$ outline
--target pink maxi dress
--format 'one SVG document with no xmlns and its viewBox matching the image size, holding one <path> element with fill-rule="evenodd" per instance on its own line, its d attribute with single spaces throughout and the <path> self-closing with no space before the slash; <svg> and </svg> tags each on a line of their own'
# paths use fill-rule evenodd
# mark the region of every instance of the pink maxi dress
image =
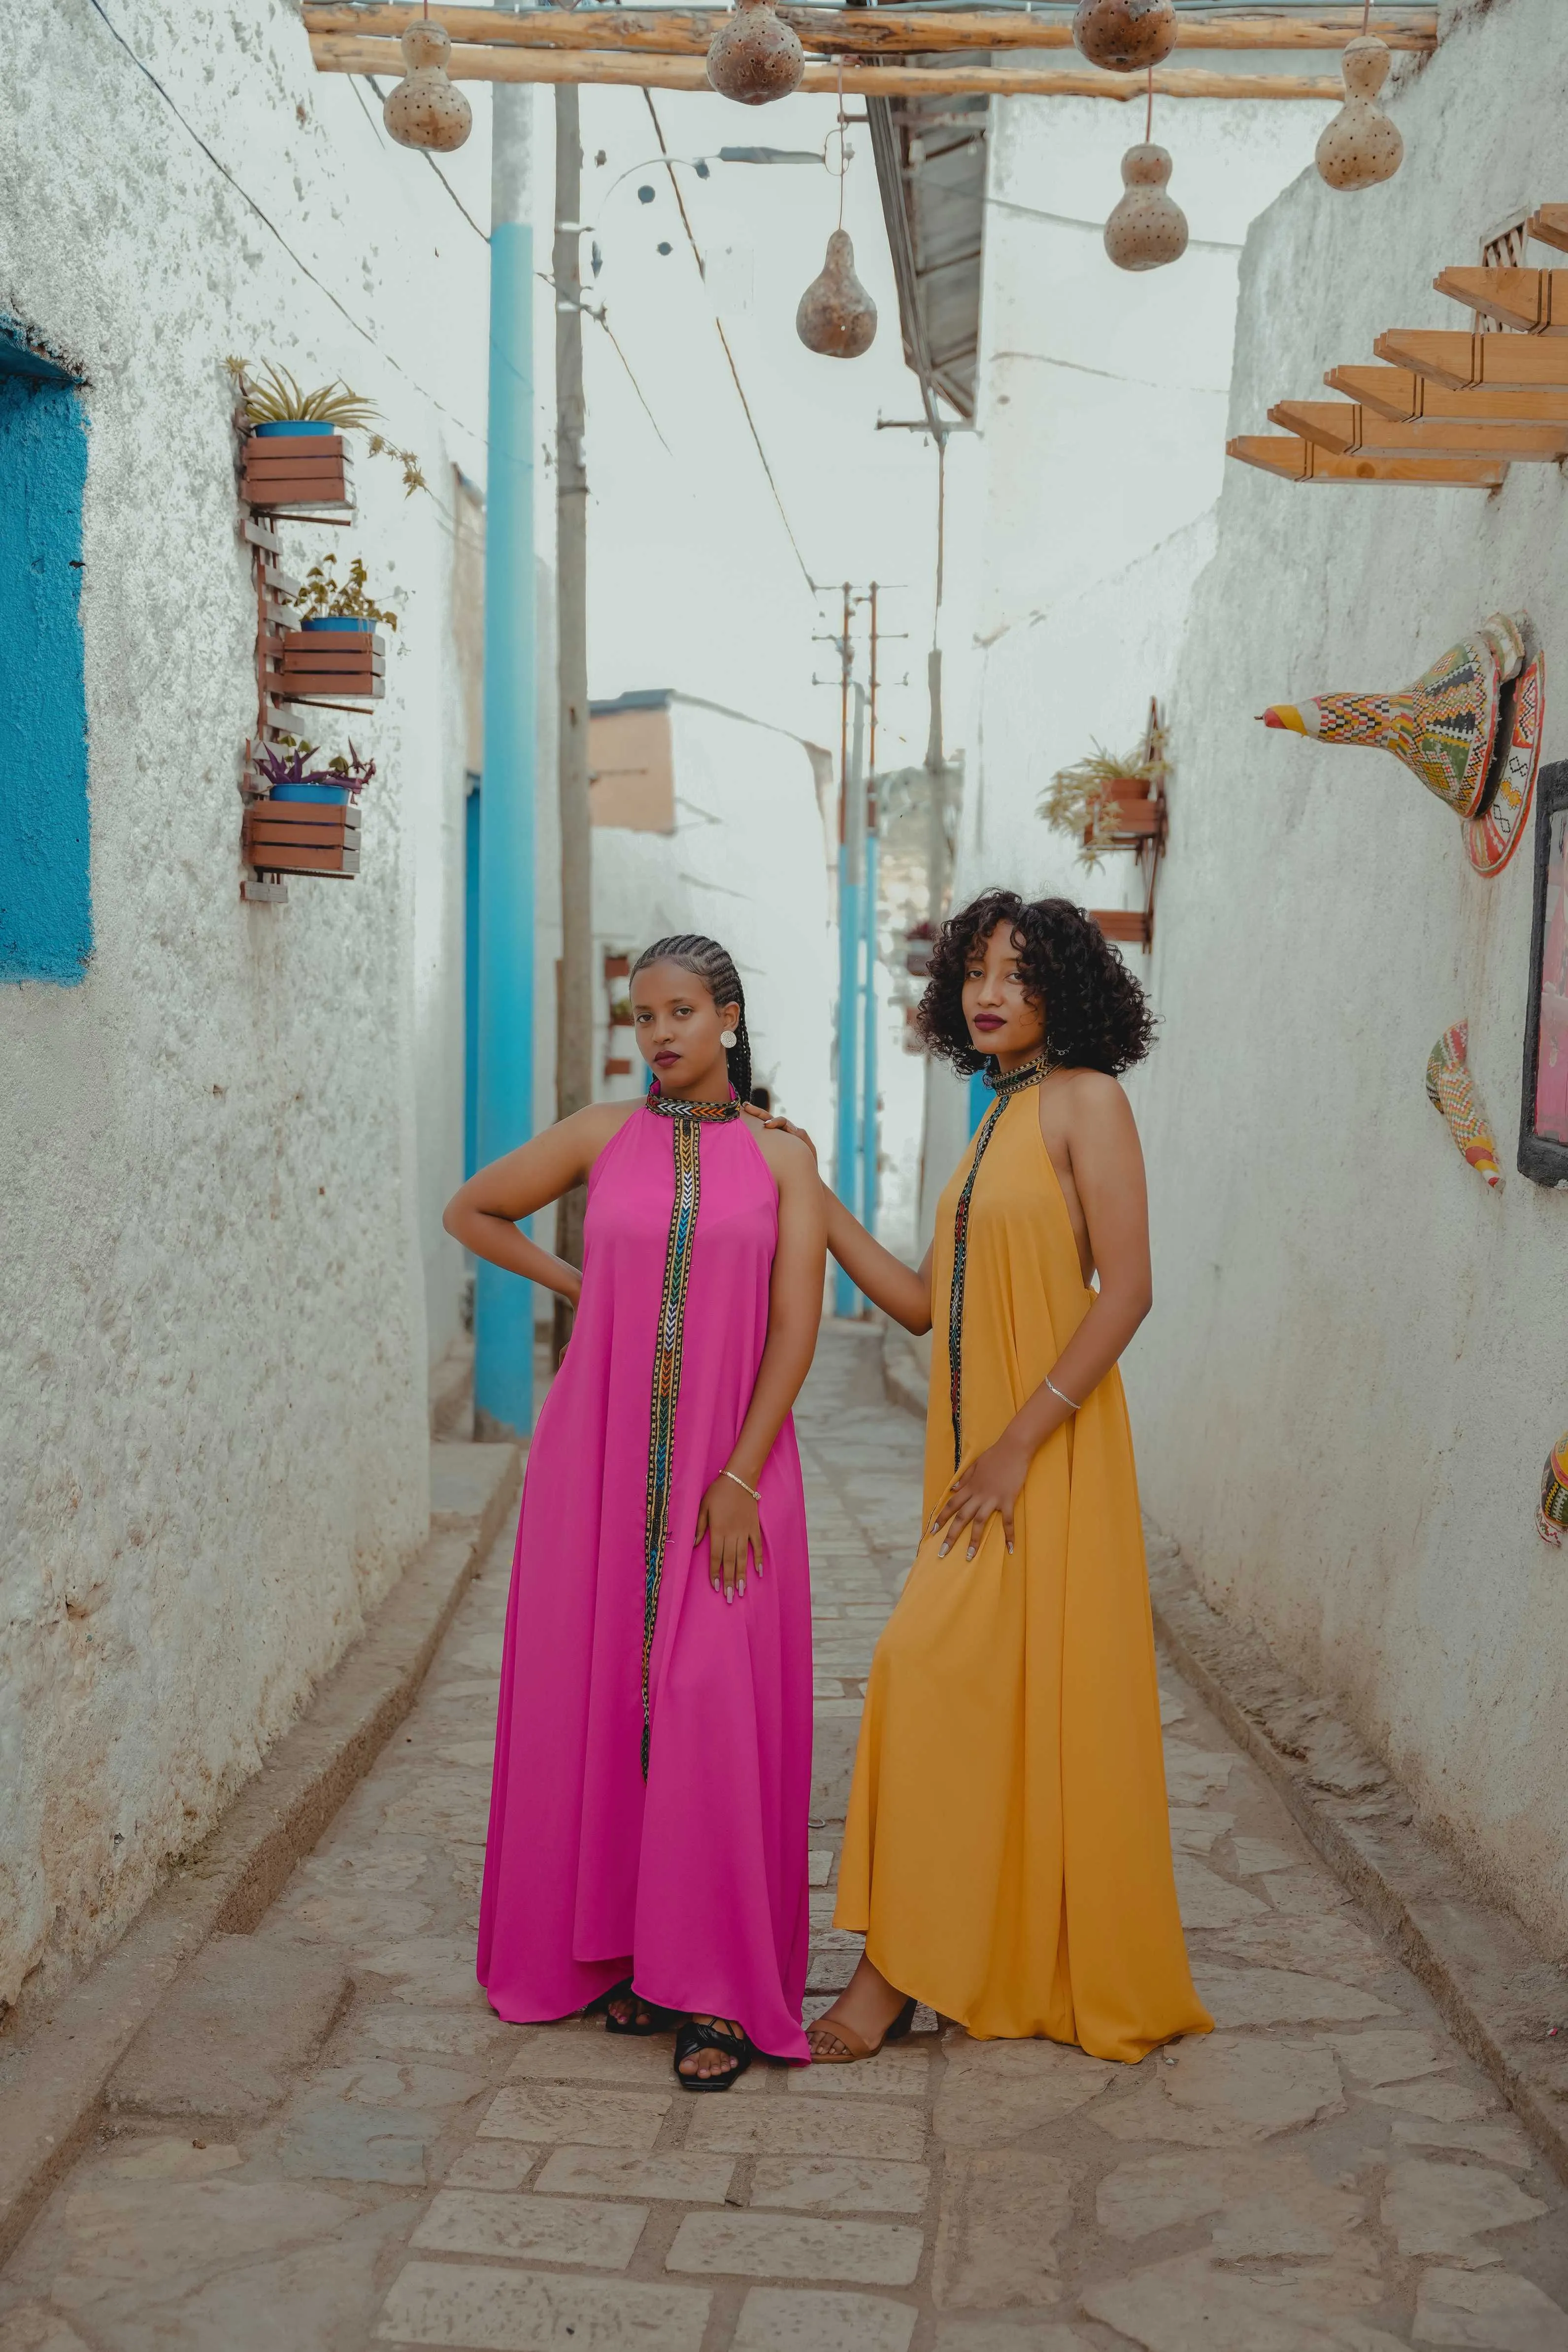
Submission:
<svg viewBox="0 0 1568 2352">
<path fill-rule="evenodd" d="M 765 1569 L 731 1604 L 713 1591 L 694 1531 L 702 1495 L 725 1466 L 747 1409 L 766 1339 L 779 1212 L 775 1181 L 746 1120 L 696 1128 L 700 1186 L 683 1304 L 669 1267 L 676 1184 L 674 1120 L 642 1108 L 604 1148 L 589 1176 L 581 1296 L 570 1348 L 538 1418 L 525 1479 L 505 1638 L 489 1829 L 479 1922 L 477 1976 L 497 2014 L 510 2021 L 549 2021 L 576 2011 L 629 1976 L 644 2000 L 738 2021 L 762 2052 L 804 2063 L 810 2055 L 800 2025 L 808 1948 L 807 1845 L 811 1738 L 810 1601 L 803 1487 L 793 1424 L 787 1419 L 759 1477 Z M 685 1319 L 668 1483 L 667 1533 L 647 1664 L 648 1761 L 643 1780 L 643 1643 L 654 1369 L 664 1307 Z"/>
</svg>

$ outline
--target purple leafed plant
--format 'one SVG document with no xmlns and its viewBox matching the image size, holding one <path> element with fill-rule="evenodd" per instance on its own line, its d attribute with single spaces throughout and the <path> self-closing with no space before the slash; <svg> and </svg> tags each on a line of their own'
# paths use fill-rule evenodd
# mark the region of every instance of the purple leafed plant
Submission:
<svg viewBox="0 0 1568 2352">
<path fill-rule="evenodd" d="M 319 765 L 319 746 L 285 735 L 278 745 L 261 743 L 255 754 L 255 769 L 271 789 L 280 785 L 346 785 L 352 799 L 357 801 L 365 786 L 376 773 L 375 760 L 361 758 L 350 739 L 347 757 L 339 752 Z"/>
</svg>

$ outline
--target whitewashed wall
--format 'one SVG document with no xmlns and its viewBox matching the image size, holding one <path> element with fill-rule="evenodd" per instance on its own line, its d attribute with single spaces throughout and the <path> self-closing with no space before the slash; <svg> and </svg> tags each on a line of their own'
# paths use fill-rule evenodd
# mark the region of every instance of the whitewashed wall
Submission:
<svg viewBox="0 0 1568 2352">
<path fill-rule="evenodd" d="M 810 754 L 802 742 L 783 731 L 677 693 L 670 707 L 676 823 L 669 834 L 597 826 L 592 834 L 595 948 L 634 955 L 656 938 L 692 930 L 717 939 L 731 950 L 746 991 L 756 1082 L 771 1086 L 778 1106 L 831 1150 L 832 1024 L 837 969 L 822 821 Z M 629 1030 L 613 1032 L 618 1051 L 632 1058 L 632 1075 L 607 1082 L 601 1091 L 612 1097 L 640 1091 L 647 1076 Z"/>
<path fill-rule="evenodd" d="M 89 721 L 95 958 L 81 986 L 0 989 L 0 1184 L 6 1239 L 0 1258 L 0 1614 L 6 1626 L 0 1698 L 0 2003 L 111 1938 L 144 1899 L 161 1862 L 195 1844 L 426 1534 L 426 1350 L 454 1328 L 460 1256 L 434 1230 L 460 1162 L 462 727 L 450 619 L 452 465 L 483 478 L 486 248 L 421 157 L 391 148 L 348 80 L 315 75 L 297 13 L 279 0 L 118 0 L 107 15 L 169 94 L 162 98 L 93 11 L 35 6 L 8 26 L 7 101 L 0 118 L 0 283 L 6 309 L 80 362 L 89 436 L 82 596 Z M 364 817 L 364 871 L 354 884 L 299 880 L 286 908 L 241 905 L 236 762 L 255 714 L 254 602 L 235 506 L 225 353 L 284 362 L 307 382 L 345 375 L 421 457 L 433 493 L 405 501 L 395 467 L 361 455 L 359 517 L 348 531 L 284 526 L 292 571 L 328 547 L 365 555 L 375 590 L 401 609 Z M 487 216 L 487 124 L 481 108 L 472 146 L 443 167 L 479 222 Z M 197 133 L 265 213 L 269 227 L 204 152 Z"/>
<path fill-rule="evenodd" d="M 1197 592 L 1173 703 L 1178 795 L 1154 966 L 1166 1036 L 1141 1098 L 1155 1187 L 1157 1307 L 1134 1360 L 1134 1390 L 1147 1504 L 1184 1546 L 1213 1599 L 1260 1625 L 1286 1658 L 1339 1701 L 1473 1862 L 1552 1939 L 1568 1930 L 1567 1580 L 1531 1525 L 1541 1463 L 1568 1416 L 1563 1319 L 1568 1201 L 1512 1173 L 1528 975 L 1530 846 L 1490 885 L 1469 871 L 1456 822 L 1389 759 L 1263 732 L 1254 717 L 1270 700 L 1406 683 L 1489 610 L 1527 604 L 1542 627 L 1552 685 L 1545 752 L 1568 750 L 1560 696 L 1568 654 L 1568 491 L 1556 467 L 1516 467 L 1500 493 L 1290 487 L 1233 466 L 1218 512 L 1218 552 Z M 1260 430 L 1270 401 L 1312 392 L 1330 363 L 1371 359 L 1374 336 L 1390 326 L 1466 328 L 1469 317 L 1430 289 L 1440 267 L 1469 262 L 1511 208 L 1557 197 L 1568 64 L 1557 0 L 1510 0 L 1485 12 L 1451 11 L 1445 46 L 1397 103 L 1408 159 L 1393 184 L 1353 200 L 1304 177 L 1258 224 L 1244 261 L 1231 431 Z M 1510 1173 L 1499 1198 L 1460 1160 L 1422 1088 L 1427 1055 L 1446 1024 L 1469 1016 L 1472 1068 Z"/>
</svg>

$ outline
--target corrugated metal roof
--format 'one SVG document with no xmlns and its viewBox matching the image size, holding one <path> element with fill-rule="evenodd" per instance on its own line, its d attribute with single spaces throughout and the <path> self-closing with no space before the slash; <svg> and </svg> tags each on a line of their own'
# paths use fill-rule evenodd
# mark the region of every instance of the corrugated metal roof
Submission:
<svg viewBox="0 0 1568 2352">
<path fill-rule="evenodd" d="M 897 289 L 905 361 L 920 381 L 926 417 L 935 425 L 943 420 L 938 400 L 960 421 L 973 420 L 978 348 L 989 101 L 985 98 L 936 93 L 931 98 L 867 99 L 868 114 Z M 900 64 L 939 63 L 918 56 L 900 58 Z"/>
</svg>

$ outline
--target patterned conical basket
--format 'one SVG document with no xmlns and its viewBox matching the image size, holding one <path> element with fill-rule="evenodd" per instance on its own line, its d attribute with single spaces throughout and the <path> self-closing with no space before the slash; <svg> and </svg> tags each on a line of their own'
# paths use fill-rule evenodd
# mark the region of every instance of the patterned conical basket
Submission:
<svg viewBox="0 0 1568 2352">
<path fill-rule="evenodd" d="M 1468 1023 L 1458 1023 L 1444 1032 L 1431 1052 L 1426 1073 L 1426 1089 L 1431 1103 L 1444 1114 L 1455 1144 L 1465 1160 L 1494 1189 L 1500 1189 L 1503 1181 L 1495 1139 L 1480 1108 L 1468 1066 Z"/>
<path fill-rule="evenodd" d="M 1497 786 L 1494 760 L 1503 688 L 1526 665 L 1525 617 L 1497 614 L 1448 651 L 1406 690 L 1384 694 L 1343 693 L 1317 698 L 1303 706 L 1273 706 L 1263 714 L 1264 723 L 1333 742 L 1382 749 L 1390 752 L 1463 820 L 1480 816 Z"/>
</svg>

